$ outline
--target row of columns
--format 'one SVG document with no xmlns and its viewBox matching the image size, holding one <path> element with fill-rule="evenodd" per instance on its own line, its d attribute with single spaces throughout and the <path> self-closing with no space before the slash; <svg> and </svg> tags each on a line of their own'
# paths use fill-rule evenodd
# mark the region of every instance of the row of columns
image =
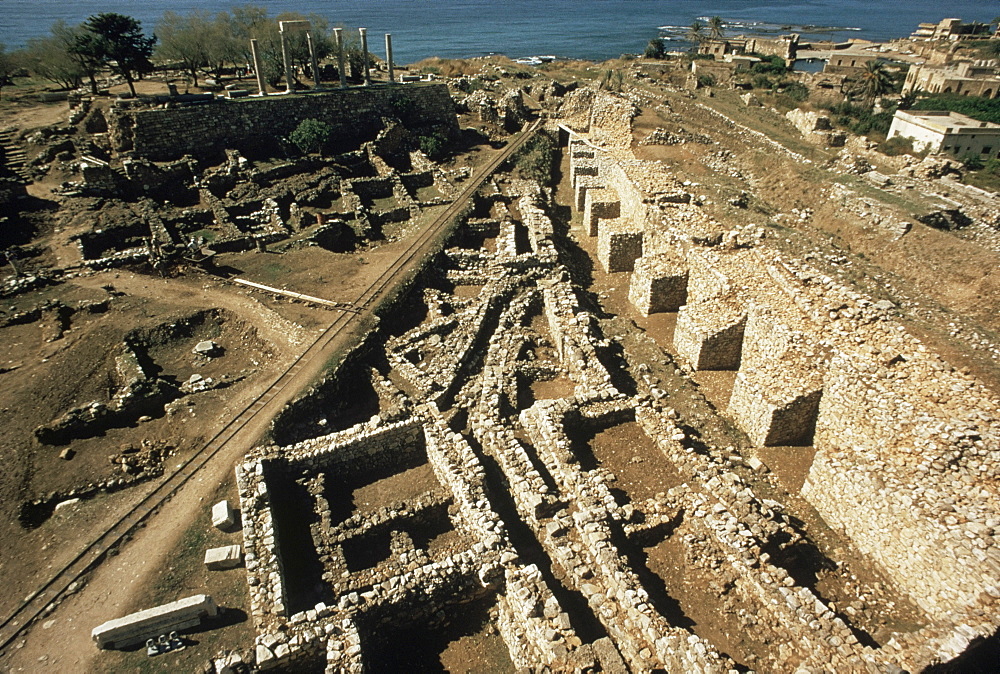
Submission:
<svg viewBox="0 0 1000 674">
<path fill-rule="evenodd" d="M 294 89 L 291 63 L 288 57 L 285 24 L 302 23 L 307 22 L 279 22 L 282 54 L 287 89 L 289 93 Z M 337 53 L 338 70 L 341 88 L 347 87 L 346 76 L 343 29 L 334 27 L 334 35 Z M 257 40 L 251 39 L 251 52 L 260 95 L 267 96 L 266 85 Z M 359 28 L 363 61 L 363 70 L 364 86 L 371 85 L 369 55 L 366 28 Z M 309 51 L 315 87 L 320 88 L 320 74 L 311 30 L 305 31 Z M 394 67 L 391 34 L 385 33 L 385 43 L 389 84 L 394 83 Z"/>
</svg>

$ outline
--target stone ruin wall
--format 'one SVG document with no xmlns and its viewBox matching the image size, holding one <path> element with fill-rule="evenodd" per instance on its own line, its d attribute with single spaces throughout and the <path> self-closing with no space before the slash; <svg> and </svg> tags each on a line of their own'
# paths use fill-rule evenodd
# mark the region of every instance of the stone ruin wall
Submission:
<svg viewBox="0 0 1000 674">
<path fill-rule="evenodd" d="M 272 145 L 278 138 L 287 137 L 303 119 L 314 118 L 333 126 L 334 138 L 347 137 L 358 143 L 373 139 L 382 127 L 383 111 L 400 109 L 403 124 L 417 132 L 441 131 L 451 138 L 459 132 L 454 106 L 446 85 L 441 83 L 421 84 L 387 87 L 351 88 L 307 95 L 258 97 L 215 101 L 205 104 L 167 109 L 151 109 L 111 108 L 107 114 L 110 139 L 115 150 L 158 161 L 174 160 L 184 155 L 200 156 L 225 148 L 248 149 Z"/>
<path fill-rule="evenodd" d="M 570 145 L 571 158 L 582 154 L 589 161 L 588 194 L 600 194 L 605 211 L 614 213 L 613 196 L 618 192 L 622 212 L 640 200 L 656 206 L 646 220 L 636 223 L 644 228 L 644 240 L 632 286 L 650 287 L 657 273 L 645 258 L 665 254 L 686 261 L 688 304 L 679 308 L 675 342 L 680 353 L 706 359 L 694 367 L 712 366 L 711 351 L 721 346 L 737 376 L 728 412 L 756 444 L 813 444 L 817 451 L 802 492 L 828 523 L 841 530 L 924 610 L 934 624 L 920 631 L 929 641 L 910 635 L 890 641 L 898 663 L 916 668 L 959 653 L 976 637 L 991 635 L 996 628 L 995 609 L 1000 593 L 1000 514 L 997 497 L 1000 406 L 995 395 L 972 377 L 955 371 L 897 323 L 883 307 L 808 267 L 742 241 L 739 232 L 727 232 L 692 206 L 659 202 L 648 177 L 644 184 L 623 185 L 619 156 L 574 139 Z M 619 231 L 618 218 L 585 217 L 585 225 L 592 235 Z M 813 425 L 808 437 L 794 438 L 794 429 Z M 683 275 L 683 265 L 674 265 L 673 276 Z M 738 365 L 732 362 L 733 351 L 742 352 Z M 641 311 L 648 297 L 636 304 Z"/>
<path fill-rule="evenodd" d="M 620 191 L 633 201 L 618 211 L 648 214 L 637 222 L 642 239 L 630 285 L 650 308 L 687 279 L 677 321 L 677 352 L 696 354 L 690 365 L 736 370 L 743 382 L 726 413 L 762 444 L 774 443 L 773 431 L 814 426 L 807 439 L 818 450 L 802 494 L 928 614 L 928 627 L 895 636 L 880 649 L 863 645 L 845 615 L 796 579 L 769 553 L 805 540 L 801 524 L 739 477 L 745 460 L 721 449 L 698 447 L 652 377 L 637 377 L 634 397 L 616 389 L 606 362 L 608 344 L 562 267 L 541 190 L 524 183 L 503 186 L 521 221 L 498 200 L 491 220 L 472 224 L 496 237 L 496 249 L 450 249 L 438 260 L 445 280 L 477 288 L 463 297 L 429 287 L 422 292 L 429 315 L 419 326 L 386 341 L 386 355 L 395 373 L 428 403 L 405 408 L 403 422 L 378 417 L 344 432 L 257 452 L 238 471 L 259 665 L 265 668 L 326 660 L 327 671 L 362 671 L 371 635 L 411 620 L 433 622 L 440 611 L 477 597 L 494 597 L 495 622 L 515 666 L 567 671 L 598 665 L 605 670 L 731 672 L 735 665 L 708 641 L 667 621 L 620 549 L 621 538 L 640 545 L 666 526 L 676 526 L 685 564 L 724 584 L 718 611 L 737 616 L 741 628 L 774 646 L 756 664 L 768 671 L 883 671 L 890 665 L 913 671 L 960 655 L 974 638 L 996 630 L 996 568 L 950 558 L 995 559 L 995 499 L 987 499 L 996 464 L 978 453 L 995 449 L 996 404 L 977 382 L 951 370 L 901 329 L 886 310 L 807 267 L 755 246 L 752 232 L 727 232 L 678 195 L 674 179 L 646 171 L 642 182 L 626 180 L 632 169 L 605 170 L 612 155 L 586 146 L 576 158 L 595 160 L 586 178 L 609 199 Z M 329 582 L 336 600 L 288 615 L 279 550 L 270 513 L 267 474 L 276 470 L 297 470 L 310 480 L 318 472 L 392 462 L 414 451 L 424 452 L 439 485 L 432 496 L 311 529 L 317 548 L 330 552 L 347 536 L 430 514 L 445 503 L 459 542 L 433 558 L 418 549 L 401 553 L 410 565 L 369 568 Z M 632 422 L 678 472 L 684 482 L 648 500 L 619 505 L 611 489 L 616 478 L 602 467 L 585 470 L 571 440 L 582 426 L 599 429 Z M 574 627 L 581 607 L 570 610 L 554 593 L 541 569 L 520 559 L 488 492 L 479 453 L 491 456 L 517 517 L 536 539 L 566 587 L 579 594 L 607 636 L 585 644 Z M 563 377 L 570 383 L 565 397 L 521 402 L 520 382 Z M 465 435 L 449 429 L 437 407 L 467 411 Z M 906 505 L 932 496 L 938 522 Z M 546 355 L 524 360 L 524 348 L 543 348 Z M 323 522 L 324 500 L 314 495 L 313 511 Z M 920 448 L 919 460 L 905 460 L 906 448 Z M 599 231 L 618 216 L 594 219 Z M 941 471 L 952 473 L 959 486 L 941 480 Z M 886 416 L 867 412 L 882 401 Z M 514 235 L 517 226 L 528 228 L 526 239 Z M 656 277 L 673 279 L 659 291 Z"/>
</svg>

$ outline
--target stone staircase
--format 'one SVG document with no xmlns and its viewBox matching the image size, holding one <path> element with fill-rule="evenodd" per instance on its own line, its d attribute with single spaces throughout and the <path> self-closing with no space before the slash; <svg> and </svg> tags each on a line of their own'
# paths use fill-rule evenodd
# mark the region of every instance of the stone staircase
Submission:
<svg viewBox="0 0 1000 674">
<path fill-rule="evenodd" d="M 0 162 L 0 171 L 4 170 L 8 171 L 17 177 L 21 182 L 26 183 L 31 182 L 31 176 L 26 164 L 27 157 L 24 151 L 17 146 L 14 130 L 8 130 L 0 131 L 0 158 L 2 158 L 2 162 Z"/>
</svg>

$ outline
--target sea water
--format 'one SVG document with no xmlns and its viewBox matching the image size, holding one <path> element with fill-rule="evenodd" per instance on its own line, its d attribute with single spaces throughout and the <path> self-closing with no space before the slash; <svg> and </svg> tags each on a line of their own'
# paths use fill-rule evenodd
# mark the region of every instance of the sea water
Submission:
<svg viewBox="0 0 1000 674">
<path fill-rule="evenodd" d="M 403 64 L 434 56 L 461 58 L 500 52 L 512 57 L 550 54 L 563 58 L 602 60 L 626 53 L 641 53 L 651 38 L 666 37 L 668 48 L 687 49 L 684 34 L 693 21 L 719 15 L 728 24 L 727 35 L 756 32 L 767 36 L 799 31 L 803 39 L 845 41 L 853 37 L 881 41 L 908 35 L 922 22 L 936 22 L 945 17 L 957 17 L 966 22 L 989 22 L 1000 13 L 1000 2 L 977 0 L 831 0 L 444 0 L 259 0 L 253 3 L 221 0 L 0 0 L 0 42 L 9 50 L 24 46 L 28 39 L 45 36 L 56 20 L 76 25 L 95 13 L 114 12 L 129 15 L 141 21 L 146 33 L 155 32 L 156 21 L 168 10 L 182 14 L 197 10 L 213 13 L 248 4 L 266 7 L 271 17 L 286 12 L 320 15 L 329 22 L 349 29 L 368 27 L 370 49 L 378 55 L 382 50 L 382 33 L 392 33 L 395 60 Z"/>
</svg>

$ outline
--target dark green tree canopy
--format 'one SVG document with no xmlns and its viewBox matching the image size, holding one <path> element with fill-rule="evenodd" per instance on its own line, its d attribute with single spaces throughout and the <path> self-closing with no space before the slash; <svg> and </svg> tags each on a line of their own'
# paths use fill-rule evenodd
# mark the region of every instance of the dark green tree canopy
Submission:
<svg viewBox="0 0 1000 674">
<path fill-rule="evenodd" d="M 304 153 L 321 152 L 328 143 L 332 137 L 333 131 L 330 125 L 319 120 L 309 118 L 303 120 L 289 136 L 289 140 L 294 144 Z"/>
<path fill-rule="evenodd" d="M 143 34 L 140 22 L 131 17 L 115 13 L 102 13 L 89 17 L 84 24 L 85 31 L 78 40 L 77 48 L 125 78 L 131 92 L 135 96 L 134 81 L 136 77 L 152 70 L 152 64 L 150 60 L 156 40 L 155 36 L 149 38 Z"/>
<path fill-rule="evenodd" d="M 664 40 L 660 38 L 653 38 L 648 43 L 644 53 L 644 56 L 648 58 L 658 59 L 662 59 L 666 57 L 666 49 Z"/>
</svg>

